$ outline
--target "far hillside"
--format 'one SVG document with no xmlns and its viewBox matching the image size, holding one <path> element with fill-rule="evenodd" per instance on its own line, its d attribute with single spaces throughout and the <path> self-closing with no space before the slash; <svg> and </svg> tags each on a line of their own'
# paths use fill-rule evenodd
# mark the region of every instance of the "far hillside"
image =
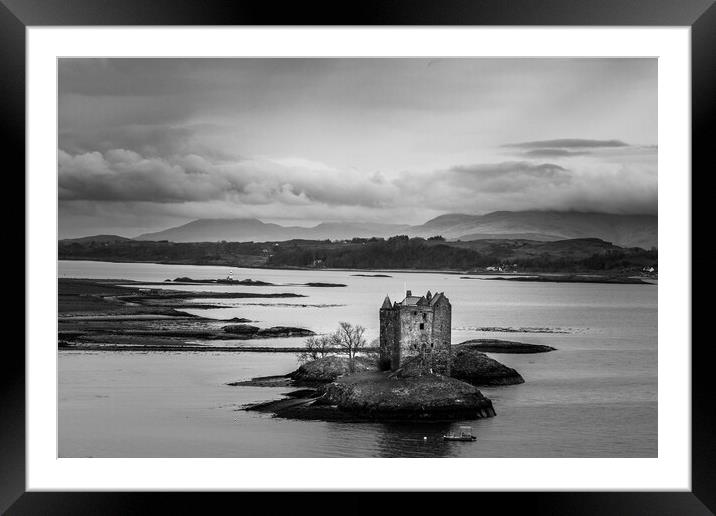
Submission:
<svg viewBox="0 0 716 516">
<path fill-rule="evenodd" d="M 638 248 L 624 248 L 596 238 L 562 240 L 549 242 L 521 239 L 486 239 L 467 242 L 447 241 L 439 235 L 427 239 L 420 237 L 397 236 L 388 238 L 356 238 L 338 241 L 324 240 L 292 240 L 280 242 L 212 242 L 186 243 L 122 240 L 100 244 L 95 242 L 61 241 L 58 246 L 59 258 L 66 260 L 87 260 L 235 266 L 240 267 L 388 269 L 407 269 L 477 271 L 498 268 L 513 271 L 571 272 L 596 271 L 618 274 L 636 273 L 645 267 L 657 266 L 657 251 Z"/>
<path fill-rule="evenodd" d="M 497 268 L 510 271 L 537 272 L 585 272 L 592 271 L 616 273 L 632 273 L 640 271 L 643 267 L 656 265 L 658 255 L 656 250 L 646 250 L 639 248 L 623 248 L 599 239 L 576 239 L 548 242 L 525 240 L 482 240 L 467 242 L 451 242 L 435 237 L 428 239 L 398 236 L 387 239 L 354 239 L 349 243 L 342 244 L 326 243 L 296 243 L 286 242 L 276 247 L 267 261 L 268 266 L 278 266 L 372 269 L 405 269 L 481 271 Z"/>
<path fill-rule="evenodd" d="M 131 241 L 132 239 L 116 235 L 95 235 L 93 236 L 88 236 L 84 237 L 67 239 L 61 240 L 61 242 L 69 243 L 92 244 L 90 243 L 101 244 L 110 243 L 126 241 Z"/>
</svg>

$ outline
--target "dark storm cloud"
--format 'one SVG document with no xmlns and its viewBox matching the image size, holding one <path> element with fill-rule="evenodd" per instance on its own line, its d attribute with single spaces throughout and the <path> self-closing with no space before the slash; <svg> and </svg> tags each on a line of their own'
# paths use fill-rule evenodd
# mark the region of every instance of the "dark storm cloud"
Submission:
<svg viewBox="0 0 716 516">
<path fill-rule="evenodd" d="M 599 140 L 572 138 L 559 139 L 522 142 L 507 144 L 503 147 L 510 147 L 528 149 L 552 149 L 557 148 L 561 149 L 576 148 L 599 148 L 626 147 L 629 145 L 622 141 L 614 139 L 608 140 Z"/>
</svg>

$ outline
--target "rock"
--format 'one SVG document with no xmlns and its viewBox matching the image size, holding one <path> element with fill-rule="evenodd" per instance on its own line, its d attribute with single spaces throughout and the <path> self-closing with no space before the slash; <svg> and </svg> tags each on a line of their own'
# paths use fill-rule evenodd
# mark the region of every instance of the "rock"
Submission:
<svg viewBox="0 0 716 516">
<path fill-rule="evenodd" d="M 428 374 L 407 378 L 386 372 L 363 372 L 346 376 L 317 390 L 324 395 L 315 402 L 319 405 L 335 405 L 339 410 L 368 419 L 469 419 L 495 416 L 495 412 L 491 401 L 472 385 L 452 378 L 434 374 Z"/>
<path fill-rule="evenodd" d="M 365 371 L 340 377 L 334 382 L 322 385 L 315 389 L 304 389 L 285 394 L 283 399 L 257 403 L 244 406 L 244 410 L 272 413 L 276 416 L 295 419 L 337 421 L 454 420 L 477 419 L 496 415 L 491 401 L 476 388 L 466 383 L 440 375 L 428 374 L 409 378 L 401 377 L 389 372 Z"/>
<path fill-rule="evenodd" d="M 483 352 L 501 353 L 510 354 L 539 353 L 547 352 L 556 350 L 556 348 L 550 346 L 525 343 L 493 339 L 472 339 L 459 344 L 454 348 L 462 347 Z"/>
<path fill-rule="evenodd" d="M 261 328 L 254 326 L 246 324 L 234 324 L 232 325 L 223 326 L 222 328 L 224 332 L 240 335 L 247 335 L 252 336 L 256 334 Z"/>
<path fill-rule="evenodd" d="M 242 323 L 244 323 L 253 322 L 249 319 L 238 317 L 234 317 L 229 319 L 223 320 L 227 322 Z"/>
<path fill-rule="evenodd" d="M 303 388 L 305 389 L 300 389 L 285 393 L 284 392 L 284 396 L 288 398 L 299 399 L 310 399 L 316 397 L 316 389 L 308 388 Z"/>
<path fill-rule="evenodd" d="M 517 371 L 507 366 L 470 347 L 459 346 L 454 348 L 450 376 L 456 379 L 475 385 L 483 386 L 506 385 L 521 384 L 525 381 Z"/>
<path fill-rule="evenodd" d="M 347 356 L 338 356 L 330 355 L 301 365 L 298 369 L 288 375 L 295 381 L 297 385 L 315 385 L 327 383 L 335 381 L 339 377 L 350 373 L 349 360 Z M 377 362 L 373 359 L 365 357 L 355 357 L 355 372 L 372 371 L 378 371 Z"/>
<path fill-rule="evenodd" d="M 173 279 L 174 282 L 183 283 L 210 284 L 248 285 L 249 286 L 273 286 L 273 283 L 250 279 L 238 280 L 226 278 L 212 279 L 194 279 L 187 277 L 180 277 Z M 171 280 L 164 280 L 167 281 L 173 281 Z"/>
<path fill-rule="evenodd" d="M 218 279 L 220 280 L 216 280 L 216 283 L 223 284 L 232 284 L 252 286 L 274 286 L 273 283 L 256 280 L 248 279 L 240 280 Z"/>
<path fill-rule="evenodd" d="M 241 386 L 264 387 L 290 387 L 294 386 L 294 382 L 290 377 L 290 375 L 280 375 L 278 376 L 255 377 L 250 380 L 232 382 L 225 384 L 231 386 Z"/>
<path fill-rule="evenodd" d="M 307 329 L 281 326 L 271 327 L 272 328 L 259 329 L 256 333 L 256 338 L 290 337 L 306 337 L 315 335 L 315 332 Z"/>
<path fill-rule="evenodd" d="M 262 329 L 258 327 L 246 324 L 235 324 L 222 326 L 224 332 L 233 334 L 242 339 L 251 339 L 291 337 L 303 337 L 315 335 L 313 331 L 307 329 L 290 327 L 279 326 Z"/>
</svg>

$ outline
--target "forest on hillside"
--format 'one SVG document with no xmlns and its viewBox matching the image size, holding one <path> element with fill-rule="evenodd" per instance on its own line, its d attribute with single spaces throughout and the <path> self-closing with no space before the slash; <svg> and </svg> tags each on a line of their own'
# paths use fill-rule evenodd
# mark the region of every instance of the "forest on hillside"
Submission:
<svg viewBox="0 0 716 516">
<path fill-rule="evenodd" d="M 281 242 L 210 242 L 186 243 L 139 241 L 132 240 L 109 242 L 59 242 L 59 259 L 170 263 L 261 267 L 342 268 L 365 269 L 409 269 L 479 271 L 491 267 L 530 272 L 565 272 L 602 271 L 612 273 L 632 273 L 647 267 L 657 267 L 658 253 L 657 249 L 622 248 L 598 239 L 578 239 L 553 242 L 541 242 L 525 240 L 488 240 L 469 242 L 447 242 L 438 236 L 428 239 L 397 236 L 389 238 L 356 238 L 349 241 L 311 240 L 293 240 Z"/>
</svg>

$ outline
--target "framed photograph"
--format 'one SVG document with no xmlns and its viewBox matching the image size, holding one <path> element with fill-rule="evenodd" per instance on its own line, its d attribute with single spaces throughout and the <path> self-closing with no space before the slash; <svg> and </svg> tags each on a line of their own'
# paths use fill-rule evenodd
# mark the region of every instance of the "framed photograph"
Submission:
<svg viewBox="0 0 716 516">
<path fill-rule="evenodd" d="M 579 1 L 361 3 L 350 16 L 318 4 L 278 10 L 248 2 L 24 2 L 5 0 L 0 8 L 7 149 L 26 172 L 25 348 L 10 349 L 12 368 L 3 380 L 2 509 L 10 514 L 132 511 L 152 491 L 355 491 L 462 491 L 499 507 L 549 513 L 709 514 L 715 510 L 712 387 L 707 384 L 708 350 L 692 343 L 692 169 L 705 162 L 706 135 L 712 127 L 716 10 L 710 1 L 624 3 Z"/>
</svg>

